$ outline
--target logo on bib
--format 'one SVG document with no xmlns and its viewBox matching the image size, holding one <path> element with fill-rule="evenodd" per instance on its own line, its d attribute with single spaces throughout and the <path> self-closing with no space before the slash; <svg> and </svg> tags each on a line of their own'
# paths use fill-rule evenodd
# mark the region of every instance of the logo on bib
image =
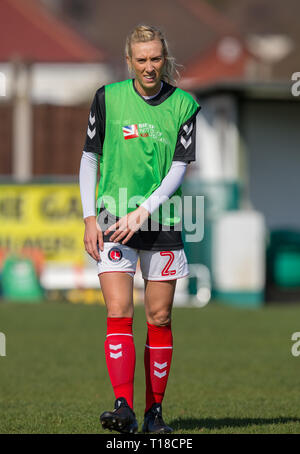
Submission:
<svg viewBox="0 0 300 454">
<path fill-rule="evenodd" d="M 110 250 L 108 253 L 108 257 L 111 261 L 115 262 L 119 262 L 122 258 L 122 253 L 120 249 L 115 247 L 111 249 Z"/>
<path fill-rule="evenodd" d="M 123 132 L 124 138 L 125 140 L 139 137 L 138 127 L 137 124 L 133 124 L 135 125 L 131 125 L 123 126 L 122 130 Z"/>
</svg>

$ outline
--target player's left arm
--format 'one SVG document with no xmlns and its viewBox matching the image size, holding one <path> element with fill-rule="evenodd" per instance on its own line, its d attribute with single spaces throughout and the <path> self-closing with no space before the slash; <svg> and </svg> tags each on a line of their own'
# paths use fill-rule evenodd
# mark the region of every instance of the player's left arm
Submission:
<svg viewBox="0 0 300 454">
<path fill-rule="evenodd" d="M 162 181 L 160 185 L 140 206 L 144 207 L 151 215 L 161 205 L 171 197 L 182 184 L 187 167 L 187 163 L 182 161 L 173 161 L 169 171 Z"/>
<path fill-rule="evenodd" d="M 173 157 L 173 161 L 169 171 L 162 181 L 160 186 L 139 206 L 145 207 L 150 214 L 151 214 L 161 205 L 172 196 L 181 185 L 183 181 L 187 166 L 191 161 L 195 161 L 196 157 L 196 119 L 201 107 L 193 100 L 192 106 L 192 110 L 184 116 L 189 116 L 184 121 L 179 130 Z"/>
</svg>

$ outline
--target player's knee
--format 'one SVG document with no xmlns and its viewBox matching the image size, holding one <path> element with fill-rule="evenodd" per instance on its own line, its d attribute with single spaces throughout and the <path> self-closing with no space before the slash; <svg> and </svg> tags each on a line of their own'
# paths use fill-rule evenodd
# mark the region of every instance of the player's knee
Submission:
<svg viewBox="0 0 300 454">
<path fill-rule="evenodd" d="M 157 326 L 166 326 L 170 324 L 171 320 L 171 314 L 168 312 L 158 312 L 150 315 L 150 318 L 149 323 L 150 323 Z"/>
<path fill-rule="evenodd" d="M 133 308 L 132 310 L 131 304 L 126 305 L 125 306 L 123 301 L 121 305 L 121 303 L 115 302 L 107 305 L 107 316 L 112 318 L 117 317 L 132 317 L 133 313 Z"/>
</svg>

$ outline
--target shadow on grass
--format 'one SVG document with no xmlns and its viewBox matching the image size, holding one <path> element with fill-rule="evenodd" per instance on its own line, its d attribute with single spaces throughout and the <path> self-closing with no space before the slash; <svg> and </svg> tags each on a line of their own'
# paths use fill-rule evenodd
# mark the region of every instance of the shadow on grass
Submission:
<svg viewBox="0 0 300 454">
<path fill-rule="evenodd" d="M 170 421 L 170 426 L 175 430 L 189 430 L 212 429 L 233 428 L 259 425 L 274 424 L 283 424 L 293 422 L 299 423 L 300 419 L 296 418 L 288 417 L 280 417 L 276 418 L 219 418 L 221 419 L 213 418 L 205 418 L 201 419 L 187 418 L 178 418 Z"/>
</svg>

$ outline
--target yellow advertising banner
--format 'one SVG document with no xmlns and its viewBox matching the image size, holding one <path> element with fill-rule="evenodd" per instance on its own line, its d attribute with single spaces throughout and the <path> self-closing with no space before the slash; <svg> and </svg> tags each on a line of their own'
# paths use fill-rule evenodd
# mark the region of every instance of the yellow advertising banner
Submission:
<svg viewBox="0 0 300 454">
<path fill-rule="evenodd" d="M 79 187 L 77 184 L 45 184 L 15 185 L 0 185 L 0 248 L 15 251 L 26 248 L 39 248 L 43 251 L 46 261 L 51 261 L 78 264 L 83 264 L 86 256 L 83 241 L 84 227 Z"/>
</svg>

